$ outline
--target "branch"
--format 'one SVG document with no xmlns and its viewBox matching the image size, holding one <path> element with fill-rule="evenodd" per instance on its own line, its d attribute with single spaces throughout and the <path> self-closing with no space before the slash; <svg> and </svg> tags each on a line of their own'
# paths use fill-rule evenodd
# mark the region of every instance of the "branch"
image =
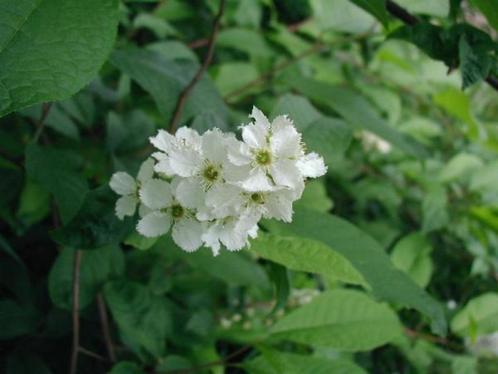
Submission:
<svg viewBox="0 0 498 374">
<path fill-rule="evenodd" d="M 82 250 L 76 250 L 74 259 L 73 272 L 73 283 L 72 294 L 73 298 L 72 309 L 73 338 L 72 343 L 72 349 L 70 367 L 69 374 L 76 374 L 77 369 L 78 355 L 80 351 L 79 340 L 80 333 L 79 316 L 80 282 L 80 270 L 81 266 Z"/>
<path fill-rule="evenodd" d="M 110 332 L 109 323 L 106 307 L 101 292 L 97 296 L 97 302 L 101 323 L 106 346 L 108 352 L 109 360 L 112 362 L 116 362 L 116 357 L 114 349 L 114 345 L 111 336 Z"/>
<path fill-rule="evenodd" d="M 188 85 L 184 88 L 179 97 L 169 125 L 169 133 L 175 133 L 184 107 L 187 99 L 197 82 L 200 80 L 210 64 L 213 56 L 215 42 L 224 10 L 225 6 L 225 0 L 220 0 L 219 10 L 213 22 L 213 28 L 208 40 L 208 50 L 204 61 Z"/>
<path fill-rule="evenodd" d="M 413 15 L 405 9 L 400 6 L 396 3 L 390 0 L 386 0 L 386 8 L 389 13 L 394 17 L 400 20 L 404 23 L 408 25 L 413 26 L 421 22 L 420 19 Z M 498 91 L 498 79 L 490 74 L 485 80 L 491 87 Z"/>
</svg>

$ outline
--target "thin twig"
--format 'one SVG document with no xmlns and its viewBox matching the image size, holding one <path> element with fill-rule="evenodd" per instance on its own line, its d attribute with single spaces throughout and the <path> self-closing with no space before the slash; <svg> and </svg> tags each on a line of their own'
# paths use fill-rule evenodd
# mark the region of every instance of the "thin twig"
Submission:
<svg viewBox="0 0 498 374">
<path fill-rule="evenodd" d="M 94 352 L 80 346 L 79 345 L 78 350 L 79 352 L 88 356 L 104 362 L 108 362 L 109 360 L 102 356 Z"/>
<path fill-rule="evenodd" d="M 213 22 L 213 26 L 211 34 L 209 37 L 208 46 L 208 50 L 204 61 L 188 85 L 184 88 L 179 97 L 169 125 L 169 133 L 174 133 L 175 132 L 187 99 L 197 82 L 200 80 L 210 64 L 213 56 L 216 37 L 218 32 L 225 6 L 225 0 L 220 0 L 219 10 Z"/>
<path fill-rule="evenodd" d="M 33 138 L 33 143 L 37 143 L 44 129 L 45 125 L 45 121 L 49 113 L 52 106 L 52 103 L 44 103 L 42 106 L 42 112 L 40 117 L 37 123 L 36 124 L 36 130 L 35 134 Z"/>
<path fill-rule="evenodd" d="M 164 374 L 180 374 L 197 373 L 205 369 L 217 366 L 224 366 L 228 365 L 230 360 L 246 352 L 252 348 L 249 346 L 245 346 L 241 348 L 222 359 L 210 362 L 187 369 L 182 369 L 166 371 Z"/>
<path fill-rule="evenodd" d="M 80 350 L 79 343 L 80 328 L 79 321 L 79 310 L 80 302 L 79 304 L 80 294 L 80 270 L 81 266 L 82 250 L 76 250 L 74 259 L 73 272 L 73 281 L 72 294 L 73 298 L 72 307 L 72 317 L 73 331 L 72 350 L 69 374 L 76 374 L 77 368 L 78 358 L 78 354 Z"/>
<path fill-rule="evenodd" d="M 115 353 L 114 346 L 110 332 L 109 323 L 107 312 L 104 300 L 100 292 L 97 296 L 97 302 L 102 329 L 107 350 L 110 362 L 116 362 L 116 357 Z"/>
<path fill-rule="evenodd" d="M 406 335 L 409 337 L 422 339 L 432 343 L 437 344 L 443 345 L 453 350 L 457 351 L 461 351 L 462 347 L 459 345 L 450 341 L 445 338 L 436 336 L 418 331 L 413 329 L 405 328 L 404 330 Z"/>
<path fill-rule="evenodd" d="M 408 25 L 413 26 L 421 22 L 420 19 L 413 15 L 407 10 L 397 4 L 394 1 L 388 0 L 386 2 L 386 8 L 389 13 L 394 17 L 400 20 L 404 23 Z M 489 75 L 485 80 L 491 87 L 498 91 L 498 78 L 493 76 L 494 75 Z"/>
</svg>

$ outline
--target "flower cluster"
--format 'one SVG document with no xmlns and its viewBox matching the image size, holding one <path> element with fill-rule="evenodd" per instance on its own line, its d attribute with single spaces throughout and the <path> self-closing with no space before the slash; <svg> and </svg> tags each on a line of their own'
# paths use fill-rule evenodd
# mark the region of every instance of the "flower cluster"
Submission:
<svg viewBox="0 0 498 374">
<path fill-rule="evenodd" d="M 242 140 L 238 140 L 233 133 L 224 133 L 215 128 L 200 135 L 194 130 L 186 127 L 179 128 L 174 136 L 163 130 L 149 140 L 158 151 L 142 164 L 136 179 L 124 172 L 117 172 L 111 177 L 110 186 L 120 196 L 116 204 L 116 213 L 119 218 L 134 215 L 137 208 L 140 219 L 137 225 L 138 232 L 146 237 L 155 237 L 163 235 L 171 229 L 173 239 L 178 246 L 187 251 L 194 251 L 202 246 L 210 247 L 216 256 L 222 244 L 229 250 L 238 250 L 248 245 L 249 238 L 256 238 L 259 219 L 272 218 L 288 222 L 292 220 L 293 202 L 300 198 L 304 189 L 306 179 L 318 177 L 326 173 L 326 167 L 322 157 L 315 153 L 305 153 L 301 135 L 287 116 L 278 116 L 270 123 L 263 113 L 254 107 L 251 115 L 252 123 L 241 126 Z"/>
</svg>

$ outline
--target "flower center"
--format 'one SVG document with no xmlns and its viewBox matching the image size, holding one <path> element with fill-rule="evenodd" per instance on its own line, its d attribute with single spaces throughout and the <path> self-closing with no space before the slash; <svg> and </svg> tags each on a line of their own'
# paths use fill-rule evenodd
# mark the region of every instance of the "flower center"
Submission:
<svg viewBox="0 0 498 374">
<path fill-rule="evenodd" d="M 183 216 L 185 212 L 183 207 L 177 204 L 171 207 L 172 216 L 177 219 L 182 217 Z"/>
<path fill-rule="evenodd" d="M 217 180 L 219 176 L 219 172 L 217 168 L 213 165 L 208 165 L 203 171 L 203 177 L 209 181 L 209 182 L 213 182 Z"/>
<path fill-rule="evenodd" d="M 261 204 L 264 203 L 264 198 L 263 194 L 259 193 L 252 193 L 250 196 L 251 200 L 257 204 Z"/>
<path fill-rule="evenodd" d="M 265 150 L 258 150 L 255 156 L 256 163 L 260 165 L 269 165 L 271 162 L 271 155 L 269 151 Z"/>
</svg>

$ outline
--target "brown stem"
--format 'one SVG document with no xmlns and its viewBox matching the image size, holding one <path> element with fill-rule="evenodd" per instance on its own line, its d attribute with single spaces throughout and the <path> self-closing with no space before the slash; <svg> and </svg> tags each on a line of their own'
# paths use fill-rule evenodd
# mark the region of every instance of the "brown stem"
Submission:
<svg viewBox="0 0 498 374">
<path fill-rule="evenodd" d="M 108 360 L 104 357 L 94 352 L 80 346 L 78 349 L 79 352 L 83 354 L 93 358 L 100 361 L 107 362 Z"/>
<path fill-rule="evenodd" d="M 420 23 L 420 19 L 413 15 L 405 9 L 393 1 L 387 0 L 386 3 L 386 8 L 389 13 L 394 17 L 400 20 L 404 23 L 408 25 L 413 26 Z M 498 78 L 490 74 L 485 80 L 492 88 L 498 91 Z"/>
<path fill-rule="evenodd" d="M 69 374 L 76 374 L 77 370 L 78 354 L 80 350 L 79 343 L 80 330 L 79 319 L 79 313 L 80 285 L 80 271 L 81 265 L 82 251 L 76 250 L 74 259 L 73 272 L 73 281 L 72 294 L 73 298 L 72 307 L 72 316 L 73 332 L 72 349 L 70 367 Z"/>
<path fill-rule="evenodd" d="M 109 358 L 110 362 L 116 362 L 116 357 L 114 349 L 114 346 L 110 332 L 108 316 L 104 300 L 100 292 L 97 296 L 97 302 L 102 329 Z"/>
<path fill-rule="evenodd" d="M 169 133 L 175 133 L 184 107 L 188 97 L 196 84 L 202 77 L 211 62 L 213 56 L 216 37 L 218 32 L 225 5 L 226 0 L 220 0 L 219 10 L 214 20 L 211 34 L 208 40 L 208 50 L 204 61 L 188 85 L 182 91 L 177 101 L 172 118 L 169 124 Z"/>
</svg>

